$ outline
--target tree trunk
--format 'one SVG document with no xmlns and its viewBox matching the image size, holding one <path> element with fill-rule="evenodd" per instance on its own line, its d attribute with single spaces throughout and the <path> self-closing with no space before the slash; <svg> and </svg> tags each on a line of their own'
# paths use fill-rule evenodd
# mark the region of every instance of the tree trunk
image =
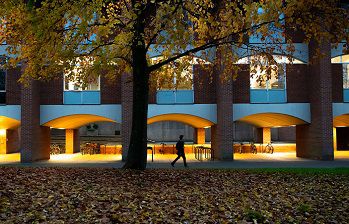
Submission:
<svg viewBox="0 0 349 224">
<path fill-rule="evenodd" d="M 149 82 L 149 76 L 144 38 L 144 20 L 142 15 L 139 16 L 134 26 L 134 36 L 132 46 L 133 90 L 132 127 L 130 139 L 130 144 L 125 164 L 122 168 L 143 170 L 146 168 L 147 158 L 147 124 L 148 104 Z"/>
</svg>

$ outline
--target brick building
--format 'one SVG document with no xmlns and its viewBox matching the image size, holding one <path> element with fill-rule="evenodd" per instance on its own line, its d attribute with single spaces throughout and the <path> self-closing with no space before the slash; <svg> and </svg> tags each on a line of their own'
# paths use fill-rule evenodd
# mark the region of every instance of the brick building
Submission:
<svg viewBox="0 0 349 224">
<path fill-rule="evenodd" d="M 255 140 L 264 143 L 271 141 L 271 128 L 286 127 L 295 132 L 297 157 L 326 160 L 334 160 L 334 150 L 348 150 L 349 102 L 349 55 L 342 55 L 342 45 L 333 49 L 330 43 L 323 43 L 319 47 L 312 43 L 308 45 L 301 43 L 300 35 L 292 35 L 295 46 L 294 59 L 291 64 L 286 57 L 275 51 L 275 58 L 279 63 L 278 74 L 270 80 L 261 81 L 252 76 L 249 62 L 252 57 L 247 50 L 235 49 L 241 57 L 237 63 L 240 69 L 236 80 L 221 82 L 218 76 L 221 71 L 216 69 L 211 77 L 204 66 L 212 66 L 208 63 L 203 65 L 192 63 L 193 84 L 176 90 L 150 90 L 148 124 L 164 121 L 175 121 L 187 124 L 194 128 L 195 142 L 200 144 L 205 142 L 205 128 L 211 128 L 211 144 L 217 159 L 228 160 L 233 159 L 234 123 L 247 123 L 255 126 L 258 133 Z M 2 71 L 0 81 L 0 154 L 20 152 L 22 162 L 30 162 L 50 158 L 50 133 L 52 128 L 65 129 L 66 137 L 66 153 L 79 152 L 79 128 L 93 122 L 103 121 L 120 123 L 124 158 L 127 154 L 127 150 L 131 126 L 132 98 L 132 84 L 126 74 L 113 81 L 106 80 L 103 76 L 82 88 L 71 81 L 65 80 L 64 74 L 58 75 L 56 79 L 47 82 L 33 81 L 27 86 L 21 86 L 17 81 L 21 73 L 21 67 Z M 326 56 L 310 64 L 309 63 L 317 46 Z M 259 44 L 255 37 L 250 37 L 250 44 Z"/>
</svg>

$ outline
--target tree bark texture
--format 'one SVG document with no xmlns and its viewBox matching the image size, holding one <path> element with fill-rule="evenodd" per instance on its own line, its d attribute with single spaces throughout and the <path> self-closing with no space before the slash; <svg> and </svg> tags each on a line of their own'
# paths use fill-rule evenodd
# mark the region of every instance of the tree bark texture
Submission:
<svg viewBox="0 0 349 224">
<path fill-rule="evenodd" d="M 123 168 L 130 169 L 137 169 L 142 170 L 146 168 L 147 158 L 147 123 L 148 105 L 149 83 L 149 77 L 148 66 L 146 56 L 146 49 L 144 39 L 144 20 L 142 15 L 139 16 L 134 26 L 134 36 L 132 44 L 132 64 L 133 72 L 132 70 L 133 80 L 133 100 L 132 127 L 130 139 L 130 144 L 127 157 L 126 162 Z"/>
</svg>

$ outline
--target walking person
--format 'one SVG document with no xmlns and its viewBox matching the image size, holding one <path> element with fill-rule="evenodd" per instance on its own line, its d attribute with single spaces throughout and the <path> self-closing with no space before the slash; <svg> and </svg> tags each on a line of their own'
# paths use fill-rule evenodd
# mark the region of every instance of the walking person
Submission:
<svg viewBox="0 0 349 224">
<path fill-rule="evenodd" d="M 184 166 L 187 167 L 186 159 L 184 149 L 184 141 L 181 139 L 183 139 L 183 135 L 181 135 L 180 134 L 179 139 L 176 144 L 177 154 L 178 155 L 176 159 L 171 163 L 172 167 L 174 167 L 174 165 L 176 162 L 176 161 L 180 159 L 181 156 L 183 158 Z"/>
</svg>

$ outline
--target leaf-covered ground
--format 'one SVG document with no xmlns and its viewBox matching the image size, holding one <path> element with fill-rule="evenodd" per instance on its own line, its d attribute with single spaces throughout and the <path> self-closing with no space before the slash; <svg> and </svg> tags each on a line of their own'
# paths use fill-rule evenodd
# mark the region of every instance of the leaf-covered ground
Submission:
<svg viewBox="0 0 349 224">
<path fill-rule="evenodd" d="M 347 223 L 349 219 L 349 175 L 345 173 L 326 173 L 321 172 L 309 173 L 270 171 L 266 172 L 242 170 L 149 170 L 139 172 L 111 169 L 61 168 L 18 168 L 2 167 L 0 171 L 0 223 L 142 223 L 266 223 Z"/>
</svg>

